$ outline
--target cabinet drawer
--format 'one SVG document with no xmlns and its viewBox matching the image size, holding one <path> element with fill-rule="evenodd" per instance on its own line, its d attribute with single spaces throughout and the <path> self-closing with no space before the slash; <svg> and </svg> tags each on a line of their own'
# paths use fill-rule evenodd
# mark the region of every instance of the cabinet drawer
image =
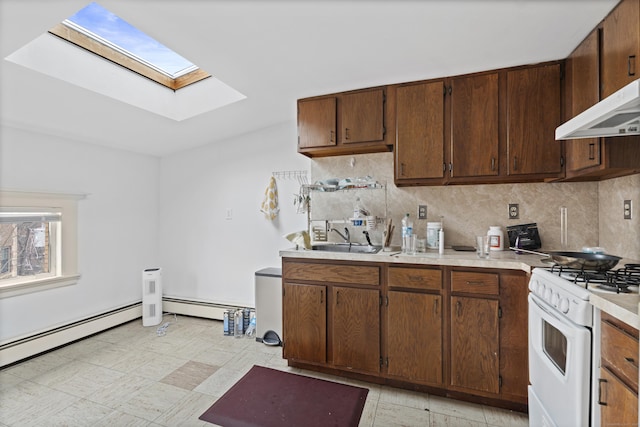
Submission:
<svg viewBox="0 0 640 427">
<path fill-rule="evenodd" d="M 632 336 L 622 329 L 606 320 L 601 322 L 601 353 L 602 363 L 608 365 L 615 374 L 623 378 L 633 386 L 636 391 L 638 390 L 638 350 L 639 344 L 638 339 Z"/>
<path fill-rule="evenodd" d="M 437 269 L 400 268 L 394 267 L 390 267 L 388 273 L 388 284 L 392 287 L 397 287 L 417 289 L 425 289 L 438 290 L 442 288 L 442 274 L 441 270 Z"/>
<path fill-rule="evenodd" d="M 460 271 L 452 271 L 451 276 L 451 291 L 456 292 L 473 293 L 489 295 L 499 295 L 499 275 L 496 273 L 484 273 Z"/>
<path fill-rule="evenodd" d="M 297 280 L 318 281 L 345 284 L 380 285 L 380 274 L 379 267 L 373 266 L 361 266 L 307 263 L 293 263 L 285 262 L 283 265 L 283 277 L 287 280 Z"/>
</svg>

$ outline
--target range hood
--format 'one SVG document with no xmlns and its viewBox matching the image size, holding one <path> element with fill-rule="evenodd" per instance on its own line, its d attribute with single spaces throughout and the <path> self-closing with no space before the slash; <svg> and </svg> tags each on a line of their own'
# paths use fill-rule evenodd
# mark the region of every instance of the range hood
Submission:
<svg viewBox="0 0 640 427">
<path fill-rule="evenodd" d="M 560 126 L 556 128 L 556 140 L 575 139 L 583 138 L 640 135 L 640 79 L 632 82 Z"/>
</svg>

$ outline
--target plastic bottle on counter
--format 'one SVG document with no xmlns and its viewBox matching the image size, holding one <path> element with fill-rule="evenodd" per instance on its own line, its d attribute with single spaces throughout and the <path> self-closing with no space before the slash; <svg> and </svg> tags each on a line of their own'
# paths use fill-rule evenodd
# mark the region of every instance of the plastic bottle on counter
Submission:
<svg viewBox="0 0 640 427">
<path fill-rule="evenodd" d="M 491 251 L 500 251 L 504 250 L 504 234 L 500 226 L 490 226 L 489 230 L 487 234 L 489 238 L 489 246 Z"/>
<path fill-rule="evenodd" d="M 411 244 L 411 237 L 413 234 L 413 223 L 410 218 L 410 214 L 406 213 L 405 217 L 402 220 L 402 252 L 407 253 L 411 251 L 410 242 Z"/>
<path fill-rule="evenodd" d="M 430 249 L 439 249 L 439 233 L 442 228 L 442 222 L 428 222 L 426 231 L 427 247 Z"/>
<path fill-rule="evenodd" d="M 444 229 L 442 228 L 440 228 L 438 236 L 439 250 L 439 254 L 443 254 L 444 252 Z"/>
</svg>

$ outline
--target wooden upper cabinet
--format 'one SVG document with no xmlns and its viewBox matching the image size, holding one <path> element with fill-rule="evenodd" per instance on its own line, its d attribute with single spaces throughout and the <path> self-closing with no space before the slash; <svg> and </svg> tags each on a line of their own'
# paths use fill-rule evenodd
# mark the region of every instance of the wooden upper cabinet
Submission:
<svg viewBox="0 0 640 427">
<path fill-rule="evenodd" d="M 600 100 L 599 95 L 599 31 L 596 29 L 580 44 L 568 58 L 566 67 L 567 75 L 567 84 L 569 85 L 570 101 L 568 106 L 569 114 L 568 118 L 573 117 L 594 105 Z M 586 138 L 588 139 L 566 140 L 567 164 L 566 169 L 568 175 L 573 172 L 599 165 L 601 161 L 601 143 L 600 138 Z"/>
<path fill-rule="evenodd" d="M 395 158 L 395 181 L 433 179 L 443 180 L 444 174 L 444 81 L 436 81 L 397 87 L 396 97 L 396 135 Z"/>
<path fill-rule="evenodd" d="M 555 140 L 555 129 L 561 122 L 561 75 L 560 64 L 553 64 L 507 71 L 507 170 L 509 175 L 538 175 L 539 177 L 558 178 L 563 171 L 562 160 L 562 142 Z"/>
<path fill-rule="evenodd" d="M 601 97 L 604 98 L 633 81 L 640 78 L 640 0 L 623 0 L 605 19 L 603 23 L 602 56 Z"/>
<path fill-rule="evenodd" d="M 385 133 L 384 118 L 384 93 L 383 89 L 371 90 L 346 94 L 341 97 L 342 109 L 341 119 L 342 117 L 341 135 L 343 143 L 348 144 L 353 143 L 383 141 Z"/>
<path fill-rule="evenodd" d="M 320 99 L 304 100 L 298 101 L 298 145 L 299 149 L 315 147 L 320 147 L 335 146 L 337 142 L 336 129 L 336 97 L 329 97 Z"/>
<path fill-rule="evenodd" d="M 499 118 L 498 73 L 451 79 L 451 178 L 466 177 L 491 176 L 498 176 L 499 137 L 498 128 Z"/>
</svg>

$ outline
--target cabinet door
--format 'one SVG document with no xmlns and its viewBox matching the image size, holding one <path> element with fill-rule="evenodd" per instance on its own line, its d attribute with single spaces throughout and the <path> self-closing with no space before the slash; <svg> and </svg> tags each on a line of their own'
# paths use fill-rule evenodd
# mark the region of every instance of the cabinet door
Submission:
<svg viewBox="0 0 640 427">
<path fill-rule="evenodd" d="M 370 142 L 383 141 L 384 137 L 384 93 L 383 89 L 373 90 L 346 94 L 341 97 L 342 143 L 349 144 L 347 143 Z"/>
<path fill-rule="evenodd" d="M 453 386 L 493 393 L 499 393 L 499 354 L 498 301 L 489 299 L 451 296 L 451 385 Z"/>
<path fill-rule="evenodd" d="M 509 175 L 532 175 L 559 176 L 562 171 L 562 142 L 555 140 L 555 130 L 561 120 L 561 95 L 560 64 L 555 64 L 511 71 L 507 72 L 507 144 L 508 162 L 507 169 Z"/>
<path fill-rule="evenodd" d="M 442 81 L 403 86 L 397 88 L 396 100 L 396 152 L 395 175 L 397 180 L 415 179 L 444 178 L 444 85 Z"/>
<path fill-rule="evenodd" d="M 442 299 L 441 295 L 413 293 L 397 291 L 389 291 L 388 296 L 387 340 L 388 374 L 396 377 L 400 377 L 404 379 L 435 384 L 442 384 L 443 380 L 442 347 Z"/>
<path fill-rule="evenodd" d="M 320 99 L 298 101 L 298 148 L 301 149 L 305 148 L 333 146 L 337 144 L 336 129 L 336 97 L 329 97 Z"/>
<path fill-rule="evenodd" d="M 573 117 L 599 102 L 599 53 L 598 30 L 594 30 L 578 47 L 567 60 L 567 72 L 571 87 L 570 116 Z M 565 141 L 567 156 L 567 172 L 578 171 L 589 167 L 598 166 L 601 162 L 601 142 L 599 138 L 586 138 L 588 139 L 569 140 Z"/>
<path fill-rule="evenodd" d="M 499 172 L 498 165 L 499 144 L 498 127 L 498 73 L 453 79 L 451 85 L 451 157 L 452 161 L 451 176 L 457 177 L 497 176 Z"/>
<path fill-rule="evenodd" d="M 334 365 L 345 368 L 373 372 L 379 372 L 380 368 L 380 294 L 378 290 L 353 288 L 334 286 L 332 296 L 333 305 L 332 326 L 332 352 Z"/>
<path fill-rule="evenodd" d="M 601 424 L 603 427 L 612 426 L 638 426 L 638 395 L 614 375 L 606 368 L 602 367 L 600 371 L 599 397 L 598 402 L 600 404 L 601 416 Z"/>
<path fill-rule="evenodd" d="M 294 284 L 285 282 L 283 298 L 283 338 L 284 344 L 283 355 L 284 359 L 326 363 L 326 296 L 326 287 L 318 285 Z"/>
<path fill-rule="evenodd" d="M 623 0 L 604 21 L 603 26 L 602 57 L 602 89 L 601 93 L 602 99 L 640 77 L 640 2 L 636 0 Z"/>
</svg>

